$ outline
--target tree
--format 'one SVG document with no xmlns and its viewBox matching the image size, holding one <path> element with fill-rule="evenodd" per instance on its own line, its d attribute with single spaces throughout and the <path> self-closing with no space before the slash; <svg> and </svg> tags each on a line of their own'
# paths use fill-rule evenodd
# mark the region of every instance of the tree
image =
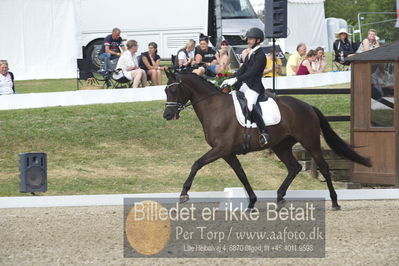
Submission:
<svg viewBox="0 0 399 266">
<path fill-rule="evenodd" d="M 325 16 L 330 17 L 343 18 L 351 25 L 355 27 L 355 29 L 359 29 L 358 20 L 358 12 L 396 12 L 396 1 L 390 0 L 325 0 Z M 377 30 L 379 36 L 387 42 L 391 42 L 399 39 L 399 29 L 394 27 L 396 15 L 386 15 L 368 14 L 363 16 L 364 20 L 361 20 L 362 27 L 361 29 L 363 38 L 365 38 L 367 30 L 373 28 Z"/>
</svg>

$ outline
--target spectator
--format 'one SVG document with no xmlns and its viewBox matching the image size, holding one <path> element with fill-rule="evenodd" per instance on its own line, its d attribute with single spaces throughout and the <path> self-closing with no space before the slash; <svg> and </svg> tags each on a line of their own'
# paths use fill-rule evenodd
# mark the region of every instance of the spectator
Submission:
<svg viewBox="0 0 399 266">
<path fill-rule="evenodd" d="M 250 53 L 251 49 L 249 46 L 248 48 L 244 49 L 241 54 L 240 59 L 240 66 L 243 64 L 248 54 Z"/>
<path fill-rule="evenodd" d="M 229 46 L 228 41 L 224 40 L 221 42 L 221 46 L 217 53 L 215 54 L 217 61 L 216 72 L 219 73 L 228 70 L 230 67 Z"/>
<path fill-rule="evenodd" d="M 217 71 L 216 70 L 217 60 L 215 55 L 216 53 L 214 49 L 208 46 L 208 37 L 201 34 L 200 39 L 200 45 L 196 47 L 195 52 L 195 59 L 194 64 L 199 66 L 198 68 L 193 70 L 193 74 L 194 73 L 198 75 L 201 76 L 205 74 L 212 76 L 216 75 Z"/>
<path fill-rule="evenodd" d="M 387 70 L 388 64 L 384 63 L 379 63 L 374 71 L 371 76 L 372 86 L 372 98 L 377 100 L 385 96 L 393 96 L 394 90 L 394 78 L 392 74 Z"/>
<path fill-rule="evenodd" d="M 119 28 L 114 28 L 111 34 L 105 37 L 104 42 L 104 43 L 101 48 L 99 54 L 99 59 L 103 61 L 104 61 L 104 65 L 103 70 L 99 70 L 102 71 L 111 71 L 112 69 L 111 64 L 111 60 L 113 61 L 121 56 L 121 49 L 123 52 L 127 50 L 126 49 L 122 43 L 122 39 L 120 36 L 121 32 Z"/>
<path fill-rule="evenodd" d="M 266 66 L 263 72 L 263 77 L 273 77 L 273 62 L 275 59 L 275 75 L 276 77 L 281 76 L 282 72 L 282 62 L 280 58 L 278 58 L 278 53 L 271 49 L 266 58 Z"/>
<path fill-rule="evenodd" d="M 306 49 L 307 51 L 306 45 L 303 43 L 301 43 L 297 45 L 296 52 L 289 57 L 286 67 L 286 72 L 287 76 L 291 76 L 296 74 L 298 71 L 299 66 L 302 60 L 302 58 L 306 53 Z"/>
<path fill-rule="evenodd" d="M 143 69 L 139 68 L 139 66 L 136 54 L 138 47 L 138 43 L 134 40 L 129 40 L 126 45 L 127 49 L 121 56 L 118 61 L 116 68 L 118 69 L 122 69 L 124 76 L 129 80 L 133 81 L 133 88 L 137 88 L 141 80 L 142 87 L 145 87 L 147 83 L 147 77 L 146 73 Z"/>
<path fill-rule="evenodd" d="M 361 53 L 365 51 L 371 50 L 379 47 L 380 45 L 378 39 L 379 41 L 379 39 L 377 35 L 377 31 L 374 29 L 370 29 L 368 32 L 368 36 L 367 38 L 363 40 L 358 49 L 356 52 L 357 53 Z"/>
<path fill-rule="evenodd" d="M 5 60 L 0 60 L 0 95 L 7 95 L 15 93 L 14 81 L 14 77 L 13 73 L 8 71 L 9 69 L 8 62 Z"/>
<path fill-rule="evenodd" d="M 196 44 L 194 40 L 190 39 L 186 44 L 185 47 L 178 51 L 177 56 L 178 62 L 178 66 L 181 67 L 186 67 L 191 66 L 194 60 L 194 54 L 195 44 Z"/>
<path fill-rule="evenodd" d="M 160 66 L 160 57 L 157 53 L 157 44 L 154 42 L 150 42 L 148 45 L 148 51 L 141 54 L 141 59 L 140 57 L 139 64 L 140 68 L 144 69 L 151 80 L 153 85 L 155 86 L 157 85 L 161 85 L 162 81 L 162 79 L 161 70 L 165 68 Z"/>
<path fill-rule="evenodd" d="M 335 53 L 335 57 L 334 61 L 335 61 L 343 65 L 349 65 L 350 63 L 344 61 L 346 57 L 350 56 L 354 54 L 354 51 L 351 43 L 348 37 L 350 35 L 345 28 L 340 29 L 336 34 L 335 32 L 336 39 L 333 45 L 333 48 Z"/>
<path fill-rule="evenodd" d="M 326 68 L 327 64 L 325 59 L 324 50 L 322 47 L 317 47 L 315 51 L 316 51 L 317 55 L 316 54 L 316 59 L 315 61 L 311 63 L 312 69 L 319 73 L 322 73 L 326 71 Z"/>
<path fill-rule="evenodd" d="M 304 60 L 301 63 L 298 68 L 296 75 L 305 75 L 318 73 L 316 71 L 312 69 L 311 64 L 313 62 L 316 60 L 317 52 L 314 50 L 310 50 L 306 55 Z"/>
</svg>

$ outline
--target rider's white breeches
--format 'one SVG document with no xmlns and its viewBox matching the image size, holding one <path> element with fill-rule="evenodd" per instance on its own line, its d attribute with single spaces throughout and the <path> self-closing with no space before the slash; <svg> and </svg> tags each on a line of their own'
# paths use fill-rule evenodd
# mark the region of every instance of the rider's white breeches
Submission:
<svg viewBox="0 0 399 266">
<path fill-rule="evenodd" d="M 243 92 L 247 100 L 248 108 L 250 112 L 253 110 L 253 107 L 256 103 L 259 95 L 260 94 L 256 92 L 248 87 L 246 83 L 243 83 L 240 89 L 241 92 Z"/>
</svg>

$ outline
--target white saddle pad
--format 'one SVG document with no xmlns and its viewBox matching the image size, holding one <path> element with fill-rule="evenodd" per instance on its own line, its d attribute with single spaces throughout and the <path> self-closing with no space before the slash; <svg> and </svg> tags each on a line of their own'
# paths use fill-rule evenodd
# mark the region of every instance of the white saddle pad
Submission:
<svg viewBox="0 0 399 266">
<path fill-rule="evenodd" d="M 281 120 L 281 115 L 277 104 L 273 99 L 269 97 L 267 101 L 263 102 L 260 103 L 260 104 L 262 111 L 263 120 L 267 126 L 271 125 L 275 125 L 278 124 Z M 236 91 L 233 90 L 233 91 L 229 93 L 232 95 L 236 114 L 237 119 L 240 124 L 244 127 L 248 127 L 257 128 L 256 123 L 252 123 L 248 120 L 246 124 L 245 122 L 245 118 L 242 112 L 242 110 L 236 96 Z"/>
</svg>

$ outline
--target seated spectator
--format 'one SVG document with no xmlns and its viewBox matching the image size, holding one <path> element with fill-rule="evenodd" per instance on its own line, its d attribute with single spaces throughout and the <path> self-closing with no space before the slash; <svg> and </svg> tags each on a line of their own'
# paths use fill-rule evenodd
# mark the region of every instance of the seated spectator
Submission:
<svg viewBox="0 0 399 266">
<path fill-rule="evenodd" d="M 305 75 L 318 73 L 316 71 L 312 69 L 311 64 L 311 63 L 315 61 L 316 59 L 317 54 L 315 50 L 311 50 L 306 54 L 305 58 L 300 64 L 298 68 L 296 75 Z"/>
<path fill-rule="evenodd" d="M 186 44 L 184 48 L 180 49 L 177 54 L 177 61 L 178 59 L 177 65 L 180 67 L 186 67 L 191 66 L 194 61 L 194 54 L 195 44 L 196 44 L 194 40 L 190 39 Z"/>
<path fill-rule="evenodd" d="M 104 66 L 102 70 L 99 71 L 109 71 L 113 70 L 111 66 L 111 60 L 114 60 L 113 61 L 117 59 L 121 56 L 121 49 L 123 52 L 127 50 L 126 49 L 122 43 L 122 39 L 120 36 L 120 32 L 121 32 L 119 28 L 114 28 L 111 34 L 105 37 L 104 42 L 99 52 L 99 56 L 98 56 L 100 60 L 104 61 Z"/>
<path fill-rule="evenodd" d="M 240 66 L 243 64 L 248 54 L 250 53 L 251 49 L 252 48 L 247 47 L 249 48 L 244 49 L 241 54 L 240 57 Z"/>
<path fill-rule="evenodd" d="M 219 73 L 225 71 L 227 71 L 230 67 L 229 47 L 228 41 L 224 40 L 221 42 L 221 46 L 217 53 L 215 54 L 217 62 L 216 70 L 218 74 Z"/>
<path fill-rule="evenodd" d="M 307 50 L 305 43 L 301 43 L 297 45 L 296 52 L 290 56 L 287 62 L 286 69 L 286 74 L 287 76 L 291 76 L 295 75 L 298 71 L 298 69 L 303 57 L 306 53 L 306 49 Z"/>
<path fill-rule="evenodd" d="M 160 57 L 157 53 L 157 44 L 154 42 L 150 42 L 148 45 L 148 51 L 141 54 L 140 61 L 139 59 L 139 64 L 140 68 L 144 69 L 151 80 L 153 85 L 155 86 L 157 85 L 161 85 L 162 81 L 162 75 L 161 71 L 165 68 L 160 66 Z"/>
<path fill-rule="evenodd" d="M 368 34 L 367 38 L 363 40 L 358 49 L 356 52 L 357 53 L 361 53 L 365 51 L 371 50 L 379 47 L 380 45 L 378 39 L 377 32 L 375 29 L 371 29 L 368 32 Z"/>
<path fill-rule="evenodd" d="M 317 55 L 316 54 L 316 59 L 315 61 L 311 63 L 312 69 L 319 73 L 321 73 L 326 72 L 326 68 L 327 64 L 325 59 L 324 50 L 322 47 L 317 47 L 315 51 L 316 51 Z"/>
<path fill-rule="evenodd" d="M 376 68 L 371 77 L 372 85 L 372 98 L 375 99 L 379 99 L 382 97 L 389 96 L 389 97 L 393 96 L 394 92 L 394 78 L 392 74 L 387 70 L 388 64 L 384 63 L 379 63 Z"/>
<path fill-rule="evenodd" d="M 215 54 L 216 54 L 215 50 L 211 47 L 208 46 L 208 37 L 201 34 L 200 39 L 200 45 L 196 47 L 195 52 L 195 60 L 193 64 L 198 66 L 198 68 L 193 70 L 192 72 L 200 76 L 204 75 L 206 73 L 207 75 L 214 76 L 217 74 L 216 65 L 217 67 L 217 60 Z"/>
<path fill-rule="evenodd" d="M 354 53 L 351 42 L 350 41 L 348 37 L 350 35 L 345 28 L 340 29 L 336 34 L 335 32 L 336 39 L 334 42 L 333 46 L 334 54 L 335 52 L 335 57 L 334 61 L 335 61 L 343 65 L 349 65 L 350 63 L 344 61 L 346 57 L 353 55 Z"/>
<path fill-rule="evenodd" d="M 119 59 L 117 64 L 116 69 L 122 69 L 124 77 L 129 80 L 133 81 L 133 88 L 137 88 L 141 80 L 142 87 L 145 87 L 147 83 L 147 77 L 146 73 L 143 69 L 139 68 L 139 66 L 136 54 L 138 47 L 138 43 L 134 40 L 129 40 L 126 45 L 128 49 L 123 53 Z"/>
<path fill-rule="evenodd" d="M 278 58 L 278 52 L 274 52 L 272 48 L 268 54 L 267 53 L 266 60 L 266 66 L 264 70 L 263 75 L 265 77 L 273 77 L 273 62 L 275 59 L 275 76 L 277 77 L 281 76 L 282 72 L 282 62 L 280 58 Z"/>
<path fill-rule="evenodd" d="M 8 63 L 6 60 L 0 60 L 0 95 L 7 95 L 15 93 L 14 81 L 14 77 L 13 73 L 8 71 L 9 70 Z"/>
</svg>

